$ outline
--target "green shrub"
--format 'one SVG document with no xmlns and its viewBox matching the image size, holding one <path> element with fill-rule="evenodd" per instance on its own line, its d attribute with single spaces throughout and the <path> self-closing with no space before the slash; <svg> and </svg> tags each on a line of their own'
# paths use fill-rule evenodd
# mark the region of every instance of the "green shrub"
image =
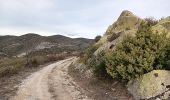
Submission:
<svg viewBox="0 0 170 100">
<path fill-rule="evenodd" d="M 101 36 L 99 35 L 95 37 L 95 42 L 98 42 L 101 38 Z"/>
<path fill-rule="evenodd" d="M 167 70 L 170 70 L 170 39 L 169 37 L 167 44 L 165 48 L 161 53 L 159 57 L 156 59 L 155 60 L 155 64 L 153 64 L 159 68 Z"/>
<path fill-rule="evenodd" d="M 81 62 L 85 64 L 87 64 L 89 58 L 91 58 L 95 55 L 93 55 L 96 50 L 98 49 L 99 45 L 91 45 L 90 47 L 86 49 L 83 55 L 82 54 L 80 58 L 80 62 Z"/>
<path fill-rule="evenodd" d="M 167 41 L 166 40 L 166 34 L 161 34 L 153 33 L 151 29 L 151 26 L 143 22 L 142 22 L 140 27 L 138 31 L 137 32 L 135 37 L 128 36 L 124 37 L 123 41 L 119 44 L 117 45 L 115 50 L 106 54 L 105 59 L 107 67 L 107 72 L 114 78 L 119 78 L 119 79 L 127 81 L 135 78 L 139 76 L 155 69 L 159 69 L 155 66 L 153 66 L 155 59 L 158 58 L 162 51 L 166 45 Z"/>
<path fill-rule="evenodd" d="M 60 55 L 56 55 L 42 56 L 36 56 L 30 57 L 30 58 L 27 62 L 27 58 L 21 57 L 22 58 L 17 58 L 13 57 L 9 58 L 0 59 L 0 77 L 7 76 L 5 75 L 10 75 L 18 73 L 20 70 L 21 72 L 23 68 L 24 69 L 25 66 L 29 68 L 30 67 L 38 67 L 40 65 L 54 61 L 61 60 L 62 60 L 67 56 L 63 54 L 58 54 Z"/>
<path fill-rule="evenodd" d="M 41 65 L 47 62 L 47 56 L 35 56 L 31 58 L 36 60 L 38 65 Z"/>
<path fill-rule="evenodd" d="M 101 52 L 96 56 L 95 55 L 91 58 L 89 59 L 88 66 L 93 69 L 94 74 L 99 77 L 107 77 L 108 75 L 106 69 L 106 67 L 104 57 L 105 53 L 103 51 Z"/>
<path fill-rule="evenodd" d="M 64 54 L 60 54 L 56 55 L 54 53 L 53 55 L 49 55 L 48 54 L 47 59 L 48 62 L 55 61 L 62 60 L 66 57 L 65 56 Z"/>
<path fill-rule="evenodd" d="M 37 67 L 39 64 L 36 58 L 31 59 L 31 63 L 30 61 L 32 67 Z"/>
</svg>

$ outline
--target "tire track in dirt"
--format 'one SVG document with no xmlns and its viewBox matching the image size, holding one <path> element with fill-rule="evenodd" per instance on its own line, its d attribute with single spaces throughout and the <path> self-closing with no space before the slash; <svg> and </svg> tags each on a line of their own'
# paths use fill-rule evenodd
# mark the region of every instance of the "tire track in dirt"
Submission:
<svg viewBox="0 0 170 100">
<path fill-rule="evenodd" d="M 70 75 L 68 75 L 68 68 L 71 63 L 77 60 L 75 59 L 71 59 L 73 60 L 70 60 L 61 64 L 60 66 L 54 68 L 50 74 L 49 77 L 49 85 L 50 91 L 52 95 L 54 100 L 92 100 L 88 98 L 85 94 L 84 90 L 76 84 L 76 81 L 75 83 Z"/>
<path fill-rule="evenodd" d="M 70 62 L 76 58 L 74 57 L 72 58 L 71 58 L 57 62 L 49 65 L 45 67 L 41 70 L 37 72 L 34 73 L 28 77 L 27 78 L 27 79 L 23 80 L 23 81 L 20 86 L 16 96 L 14 96 L 14 97 L 10 99 L 13 100 L 52 100 L 52 97 L 49 91 L 48 92 L 49 88 L 48 83 L 49 79 L 48 78 L 50 77 L 48 77 L 52 70 L 55 68 L 61 67 L 61 66 L 63 63 L 68 65 L 69 67 Z"/>
</svg>

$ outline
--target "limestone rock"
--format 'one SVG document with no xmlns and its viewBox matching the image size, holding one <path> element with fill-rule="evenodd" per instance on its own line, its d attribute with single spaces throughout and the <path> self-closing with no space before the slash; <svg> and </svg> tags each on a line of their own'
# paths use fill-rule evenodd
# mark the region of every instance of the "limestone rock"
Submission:
<svg viewBox="0 0 170 100">
<path fill-rule="evenodd" d="M 170 16 L 168 17 L 167 17 L 159 21 L 157 25 L 156 23 L 156 25 L 152 27 L 153 31 L 156 31 L 160 33 L 164 32 L 164 31 L 168 33 L 168 36 L 170 36 Z"/>
<path fill-rule="evenodd" d="M 142 19 L 132 13 L 132 12 L 126 10 L 122 12 L 119 17 L 117 21 L 108 27 L 107 32 L 106 30 L 106 34 L 115 33 L 116 33 L 129 30 L 136 29 L 137 29 L 140 24 L 142 20 Z"/>
<path fill-rule="evenodd" d="M 122 12 L 119 17 L 117 21 L 111 25 L 110 25 L 106 31 L 106 32 L 102 38 L 96 43 L 96 45 L 100 45 L 100 47 L 96 50 L 97 51 L 93 54 L 96 55 L 100 52 L 103 51 L 113 50 L 115 45 L 121 41 L 122 37 L 126 35 L 130 35 L 134 36 L 136 32 L 138 27 L 140 24 L 142 20 L 142 19 L 132 13 L 132 12 L 126 10 Z M 116 39 L 112 41 L 108 41 L 108 38 L 114 34 L 115 34 L 119 35 Z M 121 35 L 118 34 L 122 33 L 121 34 Z"/>
<path fill-rule="evenodd" d="M 136 100 L 143 99 L 162 99 L 160 100 L 164 99 L 168 99 L 168 98 L 170 95 L 170 71 L 162 70 L 155 70 L 149 73 L 145 74 L 142 76 L 141 77 L 129 82 L 127 86 L 129 91 L 133 95 Z"/>
</svg>

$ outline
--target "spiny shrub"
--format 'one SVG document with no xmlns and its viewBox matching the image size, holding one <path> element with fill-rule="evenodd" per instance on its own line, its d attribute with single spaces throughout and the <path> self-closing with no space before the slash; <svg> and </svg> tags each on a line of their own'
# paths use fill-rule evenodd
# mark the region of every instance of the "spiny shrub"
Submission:
<svg viewBox="0 0 170 100">
<path fill-rule="evenodd" d="M 146 21 L 148 25 L 153 26 L 157 24 L 158 22 L 159 21 L 152 17 L 148 17 L 150 18 L 145 18 L 145 22 Z"/>
<path fill-rule="evenodd" d="M 25 66 L 28 67 L 37 67 L 38 65 L 38 63 L 37 58 L 34 57 L 32 58 L 27 62 Z"/>
<path fill-rule="evenodd" d="M 105 57 L 107 59 L 105 59 L 107 67 L 107 72 L 114 78 L 116 78 L 127 81 L 135 78 L 146 73 L 155 69 L 159 69 L 155 66 L 153 66 L 155 59 L 158 58 L 161 53 L 163 49 L 166 45 L 167 41 L 166 40 L 166 34 L 161 34 L 153 33 L 151 29 L 151 26 L 147 24 L 144 22 L 142 22 L 140 27 L 138 31 L 137 32 L 135 37 L 128 36 L 124 37 L 123 41 L 119 44 L 117 45 L 115 50 L 106 54 Z"/>
<path fill-rule="evenodd" d="M 95 42 L 98 42 L 101 38 L 101 36 L 99 35 L 95 37 Z"/>
<path fill-rule="evenodd" d="M 91 58 L 89 59 L 88 66 L 93 69 L 94 74 L 98 77 L 107 77 L 108 75 L 106 69 L 106 67 L 104 59 L 104 55 L 105 55 L 104 51 L 102 51 L 99 53 L 98 54 L 96 57 L 95 55 Z"/>
<path fill-rule="evenodd" d="M 81 55 L 80 62 L 85 63 L 83 64 L 87 64 L 89 58 L 92 58 L 94 53 L 98 48 L 100 46 L 96 45 L 92 44 L 94 45 L 92 45 L 88 48 L 86 49 L 83 55 Z"/>
<path fill-rule="evenodd" d="M 46 61 L 47 62 L 51 62 L 65 59 L 67 55 L 65 54 L 51 54 L 47 56 Z"/>
<path fill-rule="evenodd" d="M 155 66 L 157 66 L 159 68 L 167 70 L 170 70 L 170 38 L 169 38 L 166 46 L 160 55 L 155 61 Z"/>
<path fill-rule="evenodd" d="M 0 60 L 1 64 L 0 62 L 0 77 L 9 75 L 14 74 L 21 70 L 23 67 L 24 69 L 24 67 L 26 63 L 26 59 L 22 58 L 7 58 Z"/>
<path fill-rule="evenodd" d="M 38 62 L 36 58 L 35 58 L 31 60 L 31 63 L 32 67 L 37 67 L 38 66 Z"/>
</svg>

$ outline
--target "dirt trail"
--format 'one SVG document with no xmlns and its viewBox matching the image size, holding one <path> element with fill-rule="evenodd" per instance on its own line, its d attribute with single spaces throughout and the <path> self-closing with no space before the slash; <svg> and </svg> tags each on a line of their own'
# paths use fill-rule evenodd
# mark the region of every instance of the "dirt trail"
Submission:
<svg viewBox="0 0 170 100">
<path fill-rule="evenodd" d="M 72 77 L 69 75 L 68 74 L 68 67 L 71 63 L 75 61 L 77 59 L 72 59 L 74 60 L 68 61 L 66 64 L 65 62 L 60 65 L 60 67 L 55 67 L 52 71 L 49 76 L 49 81 L 50 91 L 53 96 L 53 99 L 56 100 L 92 100 L 88 98 L 85 94 L 85 90 L 82 90 L 84 89 L 80 87 L 77 83 L 73 81 Z"/>
<path fill-rule="evenodd" d="M 55 96 L 56 98 L 55 94 L 57 93 L 57 100 L 75 100 L 74 97 L 78 95 L 76 95 L 70 94 L 69 90 L 63 90 L 66 89 L 70 89 L 68 88 L 63 88 L 64 84 L 68 82 L 67 79 L 67 77 L 63 77 L 63 73 L 66 71 L 63 72 L 63 70 L 67 70 L 67 68 L 76 58 L 74 57 L 72 58 L 71 58 L 54 63 L 45 67 L 41 70 L 37 72 L 36 72 L 31 75 L 26 79 L 22 82 L 22 84 L 19 89 L 16 96 L 10 99 L 13 100 L 51 100 L 56 99 Z M 76 94 L 79 94 L 79 91 L 75 89 L 74 91 L 73 89 L 71 90 L 78 93 Z M 49 82 L 50 84 L 51 85 L 56 87 L 53 87 L 49 86 Z M 54 72 L 56 77 L 50 76 L 53 75 L 54 75 Z M 51 90 L 54 89 L 53 92 Z M 84 97 L 86 96 L 82 96 L 80 97 Z M 53 79 L 55 80 L 50 80 Z M 50 87 L 50 89 L 48 88 Z M 48 91 L 50 90 L 50 92 Z M 71 99 L 72 97 L 73 99 Z"/>
</svg>

